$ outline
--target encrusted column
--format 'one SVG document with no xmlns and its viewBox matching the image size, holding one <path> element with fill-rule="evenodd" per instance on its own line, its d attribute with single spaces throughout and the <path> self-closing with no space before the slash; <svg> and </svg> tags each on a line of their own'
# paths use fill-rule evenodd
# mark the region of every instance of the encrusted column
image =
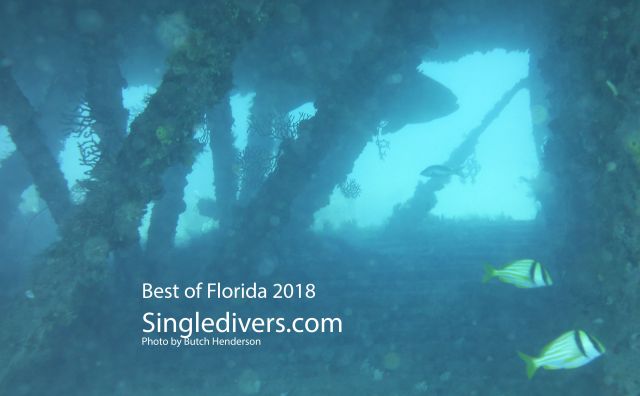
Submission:
<svg viewBox="0 0 640 396">
<path fill-rule="evenodd" d="M 640 364 L 640 319 L 637 308 L 640 304 L 638 285 L 640 281 L 640 144 L 640 64 L 638 56 L 640 52 L 640 3 L 628 1 L 615 4 L 602 0 L 585 7 L 582 2 L 572 1 L 556 4 L 554 8 L 554 22 L 549 45 L 540 62 L 542 76 L 549 85 L 550 137 L 544 151 L 544 169 L 555 176 L 553 199 L 543 202 L 551 225 L 567 227 L 562 244 L 555 253 L 564 270 L 572 277 L 567 287 L 575 309 L 567 314 L 574 326 L 592 331 L 600 337 L 607 348 L 602 364 L 604 372 L 595 376 L 600 380 L 592 392 L 614 396 L 638 394 L 640 387 L 637 377 L 637 368 Z"/>
<path fill-rule="evenodd" d="M 60 226 L 70 214 L 72 207 L 66 182 L 56 159 L 48 149 L 45 138 L 38 125 L 36 113 L 14 80 L 8 66 L 0 66 L 0 115 L 0 123 L 7 126 L 11 137 L 18 151 L 24 159 L 40 196 L 47 204 L 53 218 Z"/>
<path fill-rule="evenodd" d="M 210 130 L 210 145 L 213 161 L 213 167 L 215 190 L 217 219 L 219 222 L 220 229 L 225 230 L 229 228 L 235 209 L 237 199 L 238 187 L 239 163 L 239 154 L 234 145 L 234 137 L 232 132 L 233 120 L 229 98 L 227 97 L 207 113 L 207 123 Z"/>
<path fill-rule="evenodd" d="M 163 195 L 155 204 L 153 208 L 150 223 L 146 248 L 147 254 L 152 257 L 166 257 L 166 253 L 173 248 L 180 214 L 186 209 L 186 205 L 184 201 L 184 189 L 187 184 L 187 177 L 192 168 L 190 165 L 182 164 L 177 164 L 167 170 L 163 176 Z"/>
<path fill-rule="evenodd" d="M 394 74 L 410 65 L 418 66 L 430 40 L 427 6 L 419 2 L 408 2 L 402 6 L 390 5 L 385 16 L 377 25 L 369 42 L 354 54 L 352 62 L 342 76 L 327 86 L 318 96 L 316 103 L 317 113 L 313 118 L 300 123 L 297 140 L 284 142 L 280 149 L 280 154 L 275 171 L 269 176 L 256 196 L 243 211 L 236 225 L 238 238 L 231 245 L 233 250 L 238 245 L 247 246 L 280 229 L 289 220 L 291 204 L 296 196 L 308 182 L 312 183 L 322 161 L 334 148 L 346 145 L 361 149 L 375 132 L 382 109 L 377 95 L 380 85 Z M 349 160 L 352 167 L 353 156 L 351 152 Z"/>
<path fill-rule="evenodd" d="M 114 160 L 103 157 L 91 173 L 95 180 L 88 184 L 87 198 L 62 229 L 60 241 L 54 245 L 35 267 L 31 293 L 38 302 L 28 308 L 29 319 L 16 321 L 14 338 L 22 342 L 2 343 L 0 355 L 12 357 L 0 373 L 0 393 L 10 394 L 12 390 L 37 376 L 33 371 L 52 348 L 50 336 L 71 323 L 80 315 L 91 315 L 91 302 L 104 286 L 107 275 L 109 253 L 117 246 L 128 245 L 137 240 L 137 229 L 147 204 L 161 195 L 161 174 L 174 163 L 191 163 L 199 145 L 193 138 L 194 126 L 201 121 L 205 111 L 228 95 L 231 85 L 231 65 L 238 51 L 262 21 L 268 19 L 268 14 L 259 10 L 246 11 L 230 2 L 206 2 L 191 10 L 191 33 L 187 41 L 169 60 L 169 67 L 156 93 L 150 100 L 146 109 L 132 124 L 131 130 Z M 12 308 L 21 319 L 25 307 L 17 303 Z M 46 383 L 34 385 L 39 395 L 46 391 Z"/>
</svg>

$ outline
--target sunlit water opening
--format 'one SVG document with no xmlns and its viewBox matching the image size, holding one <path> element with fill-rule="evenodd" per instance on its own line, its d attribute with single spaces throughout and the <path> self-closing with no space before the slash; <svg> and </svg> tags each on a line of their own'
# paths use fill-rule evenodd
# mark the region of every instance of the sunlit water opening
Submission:
<svg viewBox="0 0 640 396">
<path fill-rule="evenodd" d="M 458 99 L 459 109 L 451 115 L 427 123 L 408 125 L 394 134 L 385 136 L 389 143 L 389 150 L 384 159 L 380 158 L 376 144 L 371 141 L 355 163 L 350 177 L 361 185 L 361 194 L 355 199 L 346 198 L 336 189 L 332 195 L 330 204 L 317 213 L 315 227 L 320 228 L 328 224 L 335 227 L 349 221 L 365 228 L 382 225 L 392 213 L 393 207 L 411 198 L 418 183 L 425 180 L 419 173 L 428 166 L 443 163 L 464 138 L 467 133 L 480 124 L 481 120 L 505 92 L 528 74 L 529 58 L 527 53 L 496 50 L 485 54 L 476 53 L 451 63 L 423 63 L 418 70 L 450 88 Z M 465 180 L 454 176 L 450 183 L 437 194 L 438 203 L 431 214 L 449 218 L 481 217 L 486 218 L 501 217 L 526 220 L 536 218 L 538 205 L 525 180 L 533 177 L 540 171 L 532 133 L 528 90 L 522 90 L 517 94 L 500 115 L 481 136 L 472 160 L 477 171 L 474 178 Z"/>
</svg>

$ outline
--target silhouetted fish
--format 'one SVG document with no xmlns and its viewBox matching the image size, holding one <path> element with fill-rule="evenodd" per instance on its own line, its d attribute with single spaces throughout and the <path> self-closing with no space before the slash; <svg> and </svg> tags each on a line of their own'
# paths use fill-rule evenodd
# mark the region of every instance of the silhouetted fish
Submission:
<svg viewBox="0 0 640 396">
<path fill-rule="evenodd" d="M 394 75 L 383 87 L 379 95 L 383 111 L 382 118 L 387 123 L 382 129 L 382 133 L 393 133 L 408 124 L 424 123 L 450 114 L 458 109 L 457 98 L 450 89 L 416 70 L 412 70 L 403 74 Z"/>
<path fill-rule="evenodd" d="M 435 178 L 444 177 L 448 177 L 456 175 L 461 176 L 460 169 L 453 169 L 445 165 L 433 165 L 424 169 L 420 174 L 425 177 Z"/>
</svg>

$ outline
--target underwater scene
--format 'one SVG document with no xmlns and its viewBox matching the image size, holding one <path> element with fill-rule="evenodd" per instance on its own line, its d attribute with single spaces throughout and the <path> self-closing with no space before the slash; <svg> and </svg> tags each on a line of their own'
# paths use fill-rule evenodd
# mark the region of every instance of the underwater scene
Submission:
<svg viewBox="0 0 640 396">
<path fill-rule="evenodd" d="M 129 0 L 0 0 L 0 396 L 167 396 L 260 395 L 271 396 L 640 396 L 640 2 L 632 0 L 401 0 Z"/>
</svg>

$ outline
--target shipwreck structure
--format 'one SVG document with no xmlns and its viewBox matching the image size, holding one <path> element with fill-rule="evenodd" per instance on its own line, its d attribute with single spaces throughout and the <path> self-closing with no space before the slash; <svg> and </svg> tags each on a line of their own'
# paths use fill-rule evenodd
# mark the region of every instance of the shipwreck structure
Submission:
<svg viewBox="0 0 640 396">
<path fill-rule="evenodd" d="M 379 247 L 369 269 L 385 271 L 379 260 L 401 260 L 406 253 L 417 259 L 453 254 L 452 241 L 433 231 L 436 224 L 458 236 L 463 225 L 439 223 L 428 216 L 443 180 L 421 183 L 410 200 L 396 208 L 387 228 L 372 236 L 337 241 L 309 230 L 315 212 L 327 205 L 334 189 L 346 180 L 359 154 L 385 121 L 390 134 L 407 124 L 439 118 L 456 111 L 456 98 L 447 88 L 415 71 L 421 61 L 452 61 L 472 52 L 500 48 L 530 52 L 532 76 L 515 86 L 451 156 L 448 165 L 455 166 L 472 154 L 477 138 L 518 90 L 526 88 L 548 113 L 549 137 L 540 153 L 547 188 L 540 188 L 541 216 L 535 224 L 468 225 L 494 236 L 496 227 L 508 231 L 517 247 L 546 243 L 546 255 L 561 263 L 562 272 L 576 274 L 569 299 L 563 303 L 573 324 L 598 327 L 613 357 L 604 361 L 589 387 L 611 396 L 640 393 L 637 368 L 640 364 L 640 166 L 640 3 L 631 0 L 553 1 L 324 1 L 296 0 L 276 2 L 252 0 L 99 2 L 46 0 L 37 8 L 18 2 L 4 2 L 0 18 L 0 125 L 6 126 L 16 149 L 0 167 L 0 233 L 10 234 L 9 221 L 17 216 L 21 191 L 34 184 L 60 237 L 29 263 L 28 298 L 12 298 L 2 302 L 4 318 L 0 330 L 0 394 L 93 394 L 95 372 L 115 369 L 140 352 L 131 347 L 111 359 L 94 357 L 106 348 L 91 344 L 97 337 L 114 342 L 125 334 L 112 328 L 136 329 L 137 307 L 119 308 L 113 298 L 137 298 L 137 281 L 166 271 L 167 261 L 182 253 L 173 244 L 187 175 L 205 144 L 212 149 L 217 227 L 194 242 L 196 273 L 233 277 L 270 268 L 264 258 L 278 256 L 290 264 L 307 260 L 308 272 L 322 276 L 321 263 L 300 252 L 314 247 L 330 257 L 347 252 L 365 260 L 367 248 Z M 64 139 L 79 128 L 87 134 L 82 158 L 90 168 L 90 177 L 79 186 L 83 199 L 75 200 L 57 160 Z M 233 143 L 231 93 L 255 91 L 247 148 L 240 154 Z M 135 79 L 158 84 L 144 109 L 129 125 L 121 88 Z M 338 356 L 312 355 L 332 371 L 360 365 L 350 351 Z M 283 120 L 283 115 L 309 100 L 314 103 L 316 114 L 299 120 Z M 147 249 L 140 247 L 138 227 L 153 201 Z M 364 345 L 375 348 L 376 332 L 363 324 Z M 385 298 L 367 303 L 355 294 L 347 299 L 362 306 L 383 307 Z M 563 384 L 559 379 L 533 386 L 541 393 Z M 407 90 L 414 90 L 415 111 L 406 110 Z M 156 40 L 168 34 L 173 40 L 163 49 Z M 196 131 L 203 127 L 206 139 L 196 139 Z M 344 268 L 329 266 L 330 271 L 350 273 Z M 429 311 L 434 321 L 444 312 Z M 495 389 L 507 389 L 514 384 L 506 382 Z M 434 250 L 414 248 L 432 243 Z M 76 125 L 63 122 L 71 114 Z M 414 276 L 432 276 L 416 270 Z M 243 372 L 242 379 L 256 374 Z"/>
</svg>

